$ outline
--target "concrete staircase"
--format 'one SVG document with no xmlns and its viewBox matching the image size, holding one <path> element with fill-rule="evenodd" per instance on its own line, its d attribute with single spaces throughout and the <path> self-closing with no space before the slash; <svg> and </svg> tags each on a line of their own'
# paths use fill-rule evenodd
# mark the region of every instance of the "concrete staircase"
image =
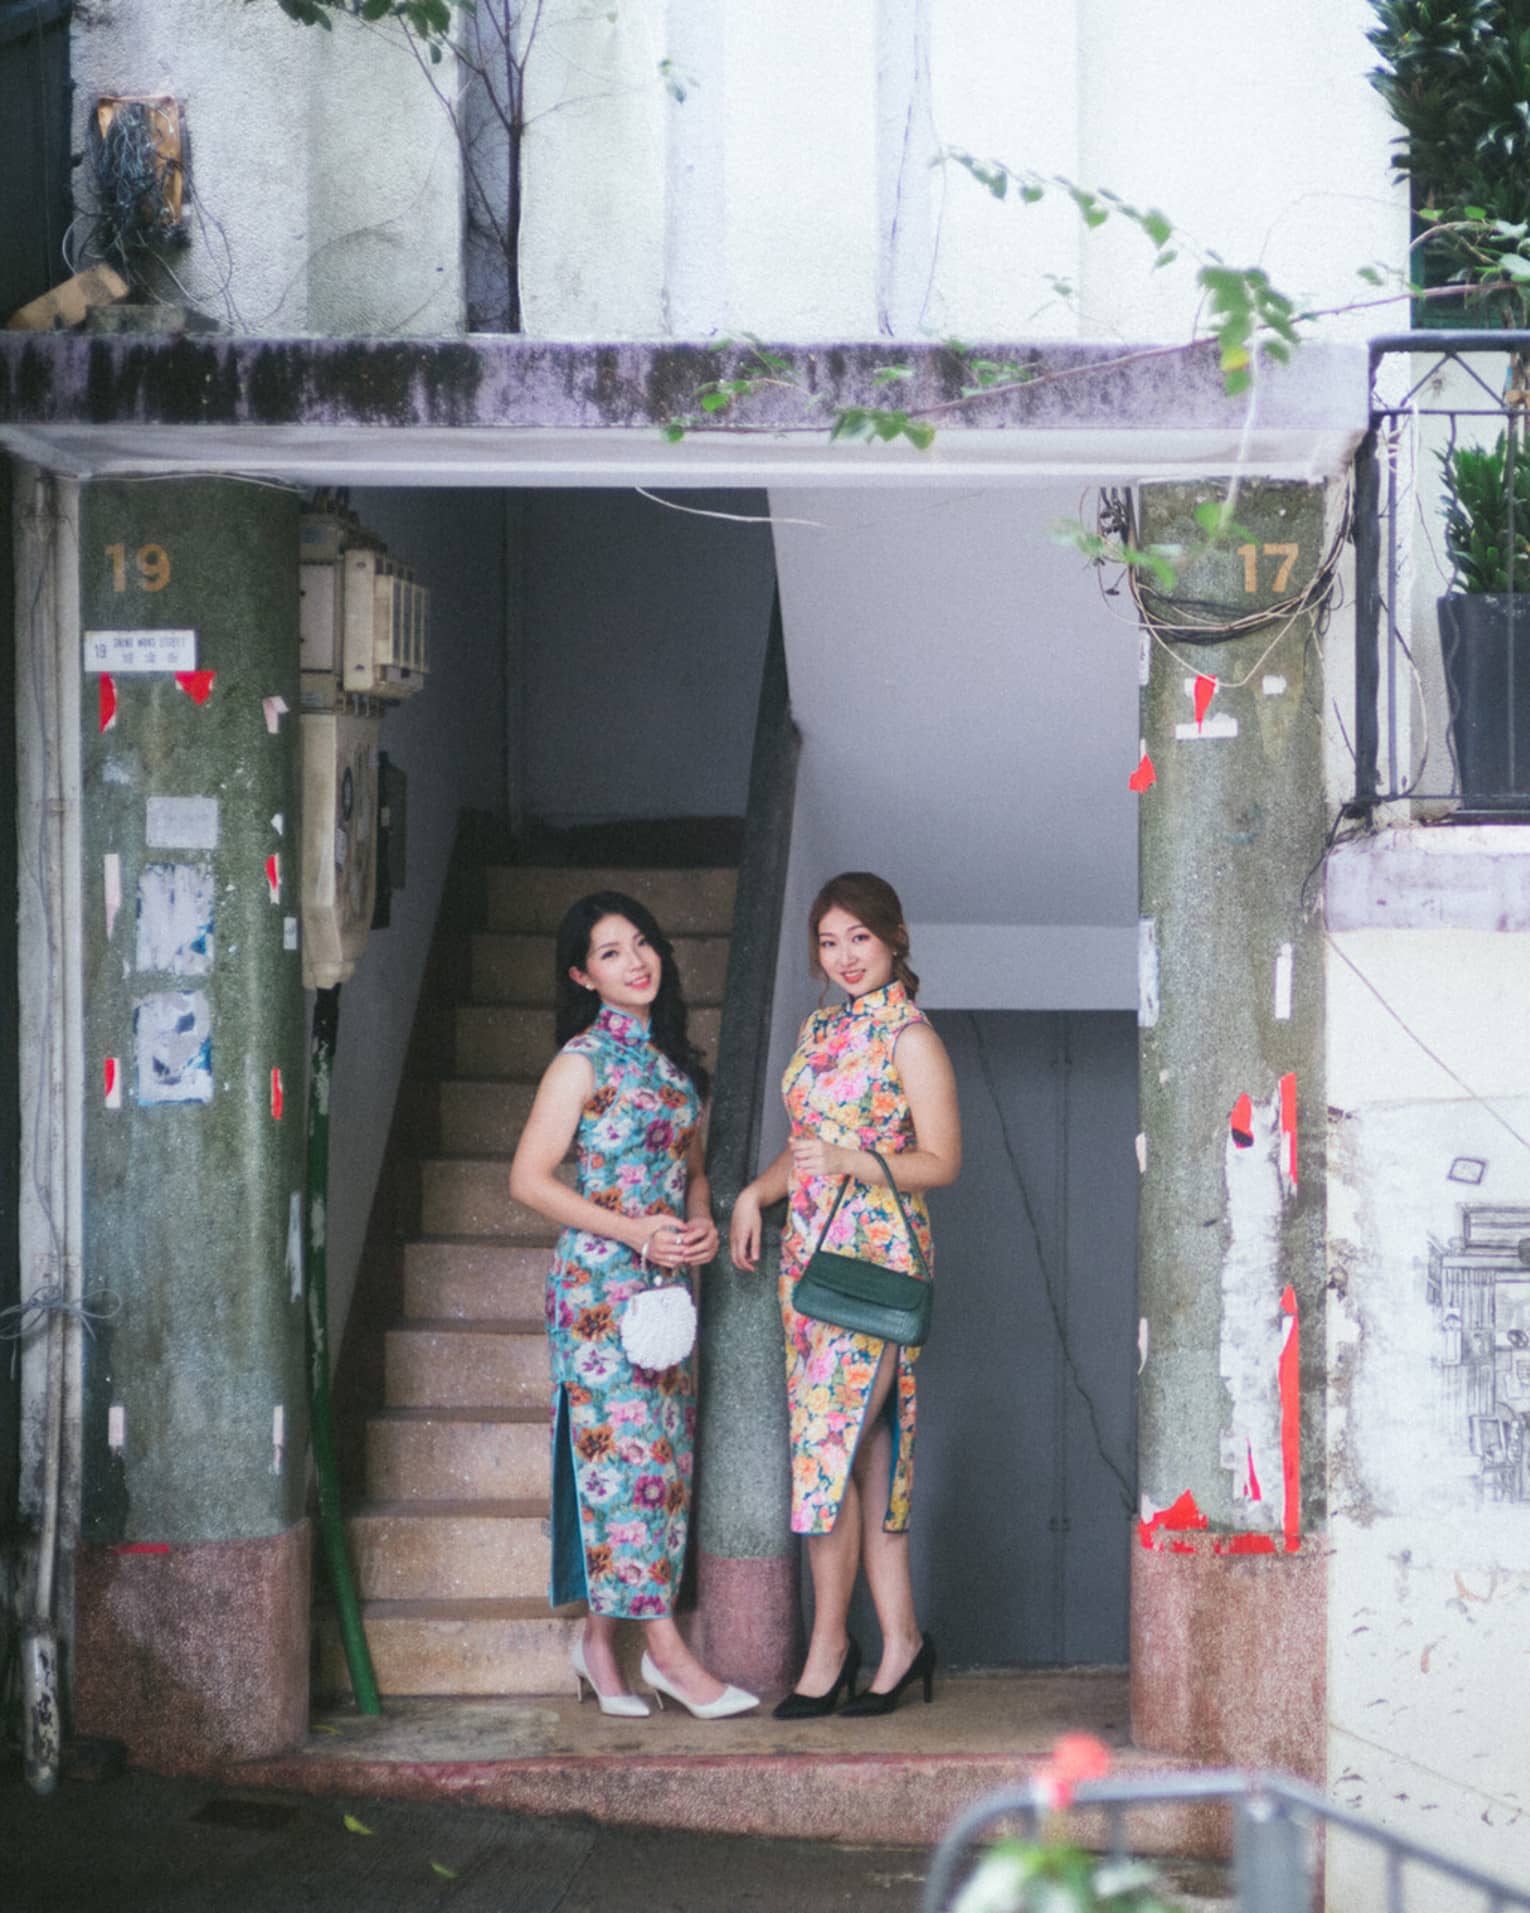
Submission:
<svg viewBox="0 0 1530 1913">
<path fill-rule="evenodd" d="M 486 872 L 486 929 L 471 937 L 469 999 L 454 1010 L 453 1055 L 441 1057 L 436 1152 L 419 1163 L 420 1233 L 404 1244 L 404 1315 L 385 1332 L 385 1405 L 366 1425 L 366 1497 L 347 1522 L 365 1625 L 381 1691 L 392 1696 L 546 1694 L 568 1690 L 567 1640 L 581 1608 L 551 1609 L 547 1602 L 550 1384 L 543 1321 L 543 1291 L 556 1230 L 508 1196 L 508 1168 L 540 1074 L 553 1053 L 553 933 L 568 904 L 593 889 L 616 888 L 644 900 L 675 945 L 697 1045 L 715 1058 L 736 876 L 726 868 L 634 870 L 508 866 Z M 330 1694 L 349 1688 L 337 1630 L 327 1614 L 319 1625 L 319 1687 Z"/>
</svg>

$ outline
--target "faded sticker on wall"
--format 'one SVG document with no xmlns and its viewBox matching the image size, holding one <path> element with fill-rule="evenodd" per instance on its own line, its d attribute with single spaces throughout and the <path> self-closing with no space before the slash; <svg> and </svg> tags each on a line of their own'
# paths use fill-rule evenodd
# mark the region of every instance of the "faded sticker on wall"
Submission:
<svg viewBox="0 0 1530 1913">
<path fill-rule="evenodd" d="M 140 971 L 155 971 L 187 976 L 208 974 L 213 966 L 215 885 L 211 867 L 203 864 L 154 863 L 145 865 L 138 884 L 136 968 Z"/>
<path fill-rule="evenodd" d="M 136 1100 L 140 1106 L 209 1103 L 213 1094 L 209 1004 L 204 991 L 158 993 L 136 1000 L 133 1012 Z"/>
<path fill-rule="evenodd" d="M 146 845 L 153 848 L 216 849 L 219 841 L 219 807 L 217 799 L 205 796 L 176 796 L 154 795 L 146 799 Z"/>
</svg>

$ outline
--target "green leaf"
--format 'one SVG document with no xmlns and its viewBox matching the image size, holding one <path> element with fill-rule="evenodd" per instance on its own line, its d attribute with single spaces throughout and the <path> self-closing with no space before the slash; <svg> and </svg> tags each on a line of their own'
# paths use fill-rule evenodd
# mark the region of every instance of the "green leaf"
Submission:
<svg viewBox="0 0 1530 1913">
<path fill-rule="evenodd" d="M 1019 195 L 1024 204 L 1033 205 L 1041 201 L 1045 195 L 1045 189 L 1041 184 L 1028 183 L 1020 186 Z"/>
<path fill-rule="evenodd" d="M 392 9 L 392 0 L 364 0 L 360 10 L 363 20 L 374 22 L 387 16 Z"/>
<path fill-rule="evenodd" d="M 670 443 L 679 443 L 686 434 L 686 428 L 682 423 L 672 421 L 663 427 L 663 438 Z"/>
<path fill-rule="evenodd" d="M 1150 210 L 1142 219 L 1143 228 L 1155 245 L 1162 248 L 1173 234 L 1173 227 L 1167 217 L 1157 210 Z"/>
<path fill-rule="evenodd" d="M 1485 222 L 1488 218 L 1488 213 L 1484 207 L 1473 205 L 1462 207 L 1462 214 L 1466 219 L 1481 222 Z"/>
<path fill-rule="evenodd" d="M 1357 276 L 1366 283 L 1377 287 L 1381 286 L 1384 282 L 1382 273 L 1376 267 L 1369 266 L 1358 269 Z"/>
<path fill-rule="evenodd" d="M 1506 276 L 1521 282 L 1530 281 L 1530 260 L 1516 253 L 1504 253 L 1497 262 L 1498 267 Z"/>
<path fill-rule="evenodd" d="M 1229 370 L 1224 369 L 1224 390 L 1228 396 L 1236 396 L 1247 390 L 1252 382 L 1252 375 L 1246 368 Z"/>
<path fill-rule="evenodd" d="M 440 1877 L 447 1880 L 455 1880 L 458 1876 L 457 1871 L 437 1861 L 432 1860 L 430 1864 L 433 1872 Z"/>
<path fill-rule="evenodd" d="M 352 1815 L 348 1813 L 343 1816 L 343 1823 L 347 1831 L 360 1835 L 371 1836 L 374 1830 Z"/>
<path fill-rule="evenodd" d="M 936 435 L 935 428 L 926 422 L 911 421 L 904 426 L 904 435 L 919 451 L 927 450 L 934 441 Z"/>
<path fill-rule="evenodd" d="M 878 367 L 873 374 L 873 384 L 884 386 L 914 378 L 914 371 L 912 367 L 905 365 Z"/>
<path fill-rule="evenodd" d="M 702 410 L 708 413 L 716 413 L 726 409 L 732 404 L 734 395 L 729 391 L 710 389 L 701 393 L 699 402 Z"/>
</svg>

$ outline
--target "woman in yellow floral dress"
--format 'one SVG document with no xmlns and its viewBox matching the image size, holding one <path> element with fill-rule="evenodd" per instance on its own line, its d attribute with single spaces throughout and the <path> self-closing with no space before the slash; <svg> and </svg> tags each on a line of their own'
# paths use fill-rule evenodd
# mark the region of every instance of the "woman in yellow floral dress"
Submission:
<svg viewBox="0 0 1530 1913">
<path fill-rule="evenodd" d="M 793 1308 L 793 1291 L 843 1187 L 824 1247 L 921 1274 L 897 1201 L 872 1150 L 888 1161 L 929 1261 L 932 1247 L 923 1191 L 953 1183 L 960 1169 L 960 1127 L 953 1073 L 944 1047 L 915 1001 L 917 987 L 901 905 L 890 884 L 867 872 L 848 872 L 826 883 L 810 910 L 810 959 L 816 974 L 845 991 L 846 1001 L 808 1017 L 783 1082 L 792 1135 L 785 1151 L 738 1196 L 730 1228 L 730 1255 L 741 1269 L 758 1266 L 763 1207 L 789 1196 L 781 1275 L 792 1449 L 792 1527 L 808 1538 L 815 1611 L 808 1657 L 796 1688 L 775 1711 L 780 1719 L 828 1714 L 846 1696 L 842 1714 L 889 1712 L 910 1682 L 922 1678 L 928 1700 L 936 1650 L 916 1619 L 908 1555 L 916 1412 L 916 1352 L 809 1319 Z M 859 1567 L 864 1567 L 883 1636 L 881 1660 L 868 1690 L 855 1694 L 861 1651 L 847 1631 L 848 1610 Z"/>
</svg>

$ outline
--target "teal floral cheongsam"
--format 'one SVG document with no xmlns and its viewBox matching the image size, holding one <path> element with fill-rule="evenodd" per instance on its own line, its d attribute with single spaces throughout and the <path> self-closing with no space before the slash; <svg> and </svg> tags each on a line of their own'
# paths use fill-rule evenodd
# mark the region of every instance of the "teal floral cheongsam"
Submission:
<svg viewBox="0 0 1530 1913">
<path fill-rule="evenodd" d="M 671 1614 L 685 1558 L 695 1429 L 694 1357 L 661 1372 L 638 1371 L 628 1361 L 619 1335 L 622 1304 L 646 1285 L 637 1253 L 615 1239 L 567 1227 L 560 1235 L 545 1294 L 553 1391 L 552 1539 L 551 1603 L 586 1600 L 592 1614 L 647 1619 Z M 644 1021 L 604 1006 L 591 1027 L 566 1043 L 562 1053 L 586 1057 L 596 1080 L 577 1129 L 577 1188 L 588 1200 L 627 1216 L 686 1214 L 687 1156 L 701 1112 L 696 1087 L 650 1040 Z"/>
</svg>

